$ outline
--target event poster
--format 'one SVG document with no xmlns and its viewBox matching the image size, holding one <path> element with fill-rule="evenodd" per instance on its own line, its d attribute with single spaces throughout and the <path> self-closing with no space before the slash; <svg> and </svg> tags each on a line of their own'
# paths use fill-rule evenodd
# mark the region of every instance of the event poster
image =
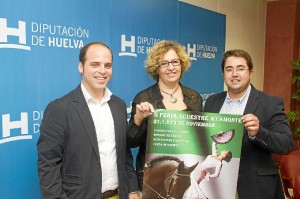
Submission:
<svg viewBox="0 0 300 199">
<path fill-rule="evenodd" d="M 236 189 L 241 149 L 241 144 L 243 133 L 243 124 L 241 120 L 241 115 L 221 114 L 213 113 L 167 110 L 156 110 L 149 118 L 147 144 L 144 173 L 143 195 L 143 199 L 151 199 L 161 197 L 165 198 L 200 199 L 234 199 L 236 194 Z"/>
</svg>

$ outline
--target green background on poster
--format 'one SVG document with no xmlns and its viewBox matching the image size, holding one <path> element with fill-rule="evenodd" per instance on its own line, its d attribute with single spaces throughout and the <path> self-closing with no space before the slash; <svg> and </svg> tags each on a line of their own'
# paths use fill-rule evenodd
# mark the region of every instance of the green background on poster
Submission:
<svg viewBox="0 0 300 199">
<path fill-rule="evenodd" d="M 213 140 L 210 136 L 223 132 L 234 131 L 234 135 L 231 141 L 225 144 L 218 144 L 218 150 L 228 149 L 232 151 L 233 157 L 240 158 L 241 144 L 243 133 L 243 124 L 240 119 L 241 115 L 222 114 L 202 112 L 179 111 L 162 109 L 160 110 L 156 110 L 149 118 L 147 145 L 147 149 L 146 153 L 173 154 L 190 154 L 202 156 L 206 156 L 212 153 L 212 149 L 211 148 Z"/>
</svg>

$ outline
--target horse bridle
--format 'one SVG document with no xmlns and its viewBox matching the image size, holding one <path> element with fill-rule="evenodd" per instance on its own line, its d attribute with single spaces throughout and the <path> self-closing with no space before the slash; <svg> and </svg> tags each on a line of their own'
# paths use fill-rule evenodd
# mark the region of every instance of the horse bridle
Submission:
<svg viewBox="0 0 300 199">
<path fill-rule="evenodd" d="M 177 199 L 170 196 L 171 186 L 173 184 L 174 178 L 175 176 L 184 177 L 188 177 L 191 175 L 189 174 L 180 174 L 175 171 L 172 175 L 165 179 L 164 182 L 167 182 L 165 181 L 170 180 L 167 192 L 166 197 L 163 196 L 155 190 L 150 186 L 143 181 L 143 185 L 144 184 L 154 192 L 159 196 L 156 198 L 161 199 Z"/>
</svg>

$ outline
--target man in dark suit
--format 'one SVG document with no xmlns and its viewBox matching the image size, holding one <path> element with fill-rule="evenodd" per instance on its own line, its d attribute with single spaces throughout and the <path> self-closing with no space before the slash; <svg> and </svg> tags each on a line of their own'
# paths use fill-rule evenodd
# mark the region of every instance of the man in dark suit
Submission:
<svg viewBox="0 0 300 199">
<path fill-rule="evenodd" d="M 83 47 L 80 51 L 78 69 L 81 74 L 82 78 L 81 84 L 74 90 L 65 96 L 50 103 L 46 108 L 40 128 L 40 136 L 37 144 L 38 152 L 38 170 L 43 198 L 94 199 L 120 199 L 135 198 L 139 197 L 135 193 L 128 195 L 128 193 L 138 190 L 136 184 L 127 182 L 127 177 L 125 165 L 130 166 L 132 164 L 125 164 L 126 158 L 131 156 L 130 149 L 126 147 L 126 137 L 127 119 L 126 106 L 123 100 L 112 94 L 110 90 L 106 87 L 112 76 L 112 64 L 113 56 L 109 47 L 102 43 L 98 42 L 93 42 Z"/>
<path fill-rule="evenodd" d="M 257 90 L 250 83 L 253 72 L 253 64 L 250 55 L 246 52 L 242 50 L 230 50 L 225 53 L 222 62 L 222 70 L 225 83 L 228 87 L 228 91 L 212 95 L 206 100 L 204 111 L 209 112 L 233 114 L 239 114 L 243 115 L 241 118 L 244 124 L 244 133 L 242 143 L 237 189 L 239 199 L 285 199 L 279 173 L 274 162 L 272 155 L 273 153 L 284 154 L 288 153 L 292 150 L 294 145 L 292 136 L 284 110 L 284 105 L 282 100 L 278 97 L 272 96 Z"/>
</svg>

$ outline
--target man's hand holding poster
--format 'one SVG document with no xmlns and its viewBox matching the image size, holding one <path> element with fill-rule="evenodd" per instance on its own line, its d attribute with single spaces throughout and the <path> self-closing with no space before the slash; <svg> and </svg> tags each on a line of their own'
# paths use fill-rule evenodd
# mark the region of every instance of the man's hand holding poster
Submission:
<svg viewBox="0 0 300 199">
<path fill-rule="evenodd" d="M 243 125 L 240 119 L 241 115 L 219 114 L 213 113 L 165 110 L 156 110 L 149 118 L 147 144 L 144 172 L 143 199 L 163 198 L 170 199 L 174 198 L 179 199 L 235 199 L 241 148 L 241 144 L 243 133 Z"/>
</svg>

